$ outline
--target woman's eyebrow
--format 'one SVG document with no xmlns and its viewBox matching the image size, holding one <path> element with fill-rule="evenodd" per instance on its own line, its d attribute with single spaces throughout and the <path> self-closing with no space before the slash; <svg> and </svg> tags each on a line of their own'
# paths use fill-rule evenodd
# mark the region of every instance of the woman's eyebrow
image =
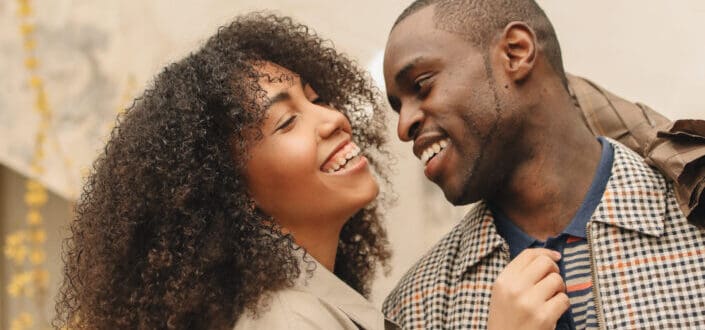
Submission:
<svg viewBox="0 0 705 330">
<path fill-rule="evenodd" d="M 268 98 L 265 102 L 263 106 L 264 110 L 266 111 L 275 104 L 279 102 L 291 100 L 291 96 L 287 91 L 283 91 L 270 98 Z"/>
</svg>

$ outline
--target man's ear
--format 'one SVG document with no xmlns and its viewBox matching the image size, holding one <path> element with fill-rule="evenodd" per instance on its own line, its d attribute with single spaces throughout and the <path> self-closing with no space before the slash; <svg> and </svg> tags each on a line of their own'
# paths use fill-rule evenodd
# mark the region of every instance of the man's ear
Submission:
<svg viewBox="0 0 705 330">
<path fill-rule="evenodd" d="M 508 24 L 504 29 L 499 39 L 496 50 L 499 52 L 503 68 L 509 79 L 516 82 L 522 81 L 530 75 L 534 67 L 536 59 L 537 45 L 536 35 L 532 28 L 523 22 L 516 21 Z"/>
</svg>

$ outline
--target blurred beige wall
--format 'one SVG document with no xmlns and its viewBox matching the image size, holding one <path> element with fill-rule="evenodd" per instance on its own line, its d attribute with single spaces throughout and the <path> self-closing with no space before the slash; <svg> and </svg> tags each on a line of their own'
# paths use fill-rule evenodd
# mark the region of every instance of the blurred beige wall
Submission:
<svg viewBox="0 0 705 330">
<path fill-rule="evenodd" d="M 137 94 L 163 66 L 196 48 L 221 25 L 237 15 L 254 9 L 268 9 L 291 16 L 309 25 L 379 77 L 381 53 L 392 22 L 409 1 L 393 0 L 376 1 L 310 0 L 95 1 L 83 0 L 34 0 L 39 55 L 50 101 L 55 112 L 47 160 L 52 165 L 43 179 L 56 194 L 66 199 L 78 196 L 82 174 L 103 144 L 115 114 L 125 103 L 125 96 Z M 583 1 L 539 0 L 554 24 L 563 49 L 565 65 L 568 71 L 586 76 L 622 96 L 648 104 L 671 118 L 687 117 L 704 118 L 705 100 L 699 96 L 705 88 L 705 50 L 700 32 L 705 29 L 705 2 L 698 0 L 664 1 L 659 0 Z M 395 252 L 390 276 L 376 281 L 373 299 L 377 305 L 409 266 L 457 221 L 465 209 L 449 207 L 437 188 L 424 180 L 419 162 L 411 157 L 410 147 L 391 139 L 399 161 L 394 182 L 401 202 L 387 214 L 390 239 Z M 37 121 L 33 112 L 18 28 L 16 1 L 0 0 L 0 162 L 15 172 L 26 175 Z M 22 188 L 18 174 L 2 174 L 2 228 L 11 228 L 14 221 L 23 215 L 23 205 L 15 200 Z M 51 213 L 56 225 L 65 223 L 69 217 L 62 206 L 52 206 Z M 53 254 L 53 269 L 58 269 L 58 230 L 50 236 L 50 250 Z M 390 134 L 394 135 L 395 123 L 390 121 Z M 8 305 L 3 301 L 0 306 L 7 311 Z"/>
</svg>

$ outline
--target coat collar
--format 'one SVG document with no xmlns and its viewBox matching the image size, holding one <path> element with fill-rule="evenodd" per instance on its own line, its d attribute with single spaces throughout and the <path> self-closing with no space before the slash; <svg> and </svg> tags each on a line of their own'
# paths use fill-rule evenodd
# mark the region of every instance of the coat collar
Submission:
<svg viewBox="0 0 705 330">
<path fill-rule="evenodd" d="M 647 166 L 642 157 L 638 155 L 626 147 L 608 138 L 615 151 L 612 173 L 600 203 L 590 222 L 598 222 L 637 232 L 643 234 L 658 237 L 664 232 L 664 221 L 667 210 L 667 198 L 666 194 L 669 189 L 668 184 L 663 176 L 653 169 Z"/>
<path fill-rule="evenodd" d="M 329 304 L 336 307 L 350 318 L 354 322 L 364 329 L 384 329 L 385 325 L 385 319 L 382 313 L 364 297 L 344 282 L 309 255 L 303 256 L 303 249 L 297 251 L 301 267 L 301 274 L 295 284 L 295 288 L 304 291 L 308 292 Z M 315 264 L 315 268 L 309 277 L 307 269 L 311 269 Z"/>
<path fill-rule="evenodd" d="M 666 192 L 668 188 L 666 180 L 657 172 L 646 165 L 641 157 L 626 147 L 611 139 L 607 138 L 614 148 L 614 161 L 611 175 L 599 205 L 592 216 L 590 222 L 598 222 L 656 237 L 660 236 L 664 230 L 664 221 L 667 211 Z M 475 265 L 498 249 L 508 257 L 508 246 L 505 241 L 498 233 L 494 224 L 492 213 L 486 203 L 482 201 L 467 213 L 465 217 L 453 232 L 457 234 L 458 248 L 459 261 L 454 268 L 460 274 L 469 268 Z"/>
<path fill-rule="evenodd" d="M 509 260 L 509 250 L 506 241 L 498 234 L 491 211 L 485 202 L 481 201 L 474 206 L 466 215 L 454 232 L 458 234 L 458 244 L 459 262 L 454 268 L 456 275 L 461 275 L 464 271 L 473 266 L 499 249 L 506 254 L 506 259 Z"/>
</svg>

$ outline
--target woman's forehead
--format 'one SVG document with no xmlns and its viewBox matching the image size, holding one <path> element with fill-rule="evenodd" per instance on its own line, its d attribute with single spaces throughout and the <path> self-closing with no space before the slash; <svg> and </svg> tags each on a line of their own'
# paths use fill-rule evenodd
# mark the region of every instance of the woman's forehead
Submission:
<svg viewBox="0 0 705 330">
<path fill-rule="evenodd" d="M 263 62 L 257 63 L 254 66 L 255 70 L 260 74 L 259 83 L 262 87 L 273 85 L 285 85 L 283 87 L 289 87 L 299 82 L 300 78 L 298 74 L 284 67 L 272 62 L 267 61 Z"/>
</svg>

